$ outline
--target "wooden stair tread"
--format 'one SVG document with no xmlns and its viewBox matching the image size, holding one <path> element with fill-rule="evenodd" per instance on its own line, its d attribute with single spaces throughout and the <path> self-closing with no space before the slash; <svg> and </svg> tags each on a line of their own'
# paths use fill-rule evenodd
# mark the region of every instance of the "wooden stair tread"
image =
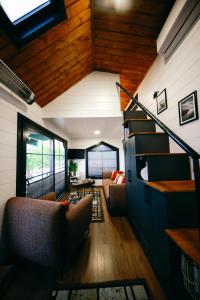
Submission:
<svg viewBox="0 0 200 300">
<path fill-rule="evenodd" d="M 143 157 L 150 156 L 184 156 L 188 154 L 184 153 L 171 153 L 165 152 L 167 153 L 147 153 L 135 154 L 135 156 Z"/>
<path fill-rule="evenodd" d="M 151 135 L 149 134 L 156 135 L 166 135 L 166 133 L 162 132 L 132 132 L 134 133 L 130 133 L 128 136 L 128 138 L 129 138 L 136 135 Z"/>
<path fill-rule="evenodd" d="M 163 193 L 180 192 L 194 192 L 195 190 L 195 181 L 193 180 L 183 180 L 181 181 L 159 181 L 151 182 L 145 181 L 145 184 L 150 187 L 155 189 Z"/>
<path fill-rule="evenodd" d="M 200 265 L 200 243 L 199 232 L 198 228 L 185 228 L 181 229 L 167 229 L 165 230 L 166 234 L 170 237 L 181 250 L 195 262 L 199 265 Z"/>
<path fill-rule="evenodd" d="M 130 121 L 134 121 L 139 122 L 137 121 L 142 121 L 147 122 L 145 121 L 150 122 L 148 121 L 154 122 L 154 120 L 150 119 L 136 119 L 130 118 L 132 119 L 128 119 L 124 120 L 123 124 L 121 125 L 126 125 L 126 123 L 128 123 Z"/>
</svg>

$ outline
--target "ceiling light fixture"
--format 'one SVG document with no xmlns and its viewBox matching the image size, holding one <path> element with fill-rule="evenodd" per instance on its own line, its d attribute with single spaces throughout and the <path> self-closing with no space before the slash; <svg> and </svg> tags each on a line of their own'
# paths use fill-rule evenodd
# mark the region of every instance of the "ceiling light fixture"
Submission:
<svg viewBox="0 0 200 300">
<path fill-rule="evenodd" d="M 100 130 L 95 130 L 94 133 L 95 135 L 99 135 L 101 133 Z"/>
<path fill-rule="evenodd" d="M 118 13 L 122 13 L 126 12 L 132 8 L 133 8 L 134 2 L 133 0 L 95 0 L 95 6 L 99 7 L 98 8 L 103 10 L 110 9 L 114 10 Z"/>
</svg>

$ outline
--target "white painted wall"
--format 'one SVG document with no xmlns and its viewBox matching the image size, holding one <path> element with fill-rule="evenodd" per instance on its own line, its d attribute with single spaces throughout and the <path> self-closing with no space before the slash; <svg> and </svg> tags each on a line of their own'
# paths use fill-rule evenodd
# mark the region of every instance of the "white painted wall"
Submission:
<svg viewBox="0 0 200 300">
<path fill-rule="evenodd" d="M 64 134 L 54 127 L 42 120 L 42 109 L 36 104 L 29 106 L 25 102 L 21 101 L 18 97 L 13 95 L 8 91 L 4 91 L 0 85 L 0 192 L 0 257 L 0 264 L 5 256 L 5 249 L 3 249 L 2 236 L 2 223 L 4 212 L 5 204 L 9 198 L 16 195 L 16 165 L 17 143 L 17 113 L 19 112 L 42 126 L 47 128 L 62 137 L 66 139 L 67 138 Z"/>
<path fill-rule="evenodd" d="M 85 149 L 98 143 L 101 141 L 105 142 L 119 148 L 119 164 L 120 170 L 124 170 L 124 154 L 122 141 L 118 139 L 109 139 L 105 138 L 105 139 L 101 137 L 99 140 L 99 138 L 91 139 L 71 139 L 69 143 L 69 148 L 80 149 Z M 78 167 L 78 170 L 77 175 L 79 175 L 84 178 L 86 177 L 86 163 L 85 159 L 77 159 Z M 98 185 L 102 185 L 102 180 L 95 180 L 95 184 Z"/>
<path fill-rule="evenodd" d="M 91 73 L 74 86 L 50 103 L 44 107 L 43 112 L 43 117 L 49 118 L 66 117 L 64 118 L 73 117 L 82 117 L 80 118 L 89 117 L 117 117 L 121 116 L 119 95 L 118 95 L 115 82 L 119 80 L 119 75 L 105 72 L 100 72 L 96 71 Z"/>
<path fill-rule="evenodd" d="M 151 111 L 156 115 L 157 115 L 156 108 L 156 102 L 153 98 L 154 91 L 162 91 L 165 87 L 167 91 L 167 98 L 168 108 L 157 116 L 162 122 L 163 122 L 179 136 L 198 152 L 200 153 L 200 120 L 196 120 L 181 126 L 179 124 L 178 101 L 179 101 L 195 90 L 197 90 L 198 102 L 199 110 L 200 108 L 200 30 L 200 21 L 198 21 L 184 40 L 172 55 L 166 63 L 163 58 L 159 55 L 148 72 L 145 78 L 138 88 L 139 100 Z M 177 152 L 182 151 L 173 143 L 171 143 L 171 152 Z"/>
</svg>

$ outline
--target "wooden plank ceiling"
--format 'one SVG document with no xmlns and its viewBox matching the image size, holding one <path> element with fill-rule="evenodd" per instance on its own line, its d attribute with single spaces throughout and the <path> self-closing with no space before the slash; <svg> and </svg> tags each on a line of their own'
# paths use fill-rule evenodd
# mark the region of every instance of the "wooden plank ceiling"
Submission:
<svg viewBox="0 0 200 300">
<path fill-rule="evenodd" d="M 109 72 L 120 73 L 120 83 L 133 93 L 134 93 L 144 76 L 156 57 L 156 39 L 169 12 L 174 2 L 173 0 L 122 0 L 123 3 L 128 1 L 130 5 L 129 9 L 125 12 L 121 12 L 117 11 L 110 0 L 88 0 L 64 0 L 67 12 L 68 19 L 62 22 L 19 50 L 12 44 L 4 33 L 0 30 L 0 57 L 33 91 L 37 97 L 37 103 L 42 107 L 50 102 L 65 91 L 74 85 L 92 71 L 97 70 Z M 121 95 L 121 105 L 122 111 L 128 102 L 128 99 L 123 95 Z"/>
</svg>

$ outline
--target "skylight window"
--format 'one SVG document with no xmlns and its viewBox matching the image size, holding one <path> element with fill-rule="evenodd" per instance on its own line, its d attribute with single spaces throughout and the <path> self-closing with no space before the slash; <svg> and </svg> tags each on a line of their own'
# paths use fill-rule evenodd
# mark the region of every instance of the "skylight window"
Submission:
<svg viewBox="0 0 200 300">
<path fill-rule="evenodd" d="M 43 0 L 28 0 L 30 1 L 24 0 L 20 0 L 16 1 L 10 0 L 1 0 L 0 3 L 5 12 L 10 20 L 13 24 L 16 23 L 20 22 L 23 19 L 27 17 L 31 14 L 41 9 L 47 5 L 49 5 L 51 1 Z"/>
<path fill-rule="evenodd" d="M 48 30 L 62 21 L 66 18 L 66 9 L 65 5 L 64 0 L 16 0 L 18 1 L 10 0 L 0 0 L 0 26 L 10 38 L 18 48 L 24 45 Z"/>
</svg>

